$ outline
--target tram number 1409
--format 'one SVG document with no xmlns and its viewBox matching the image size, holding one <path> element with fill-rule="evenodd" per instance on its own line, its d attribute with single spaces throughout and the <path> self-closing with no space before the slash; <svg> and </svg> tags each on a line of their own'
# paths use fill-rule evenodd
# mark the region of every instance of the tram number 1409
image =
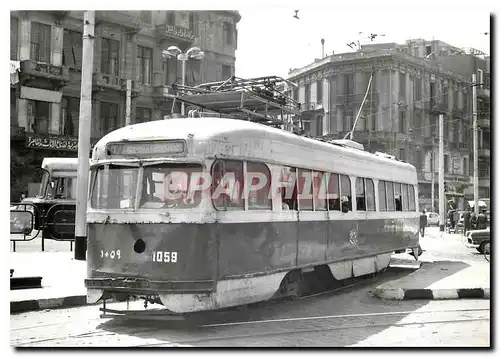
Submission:
<svg viewBox="0 0 500 357">
<path fill-rule="evenodd" d="M 157 251 L 153 253 L 152 258 L 153 262 L 176 263 L 177 261 L 177 256 L 178 256 L 177 252 Z"/>
</svg>

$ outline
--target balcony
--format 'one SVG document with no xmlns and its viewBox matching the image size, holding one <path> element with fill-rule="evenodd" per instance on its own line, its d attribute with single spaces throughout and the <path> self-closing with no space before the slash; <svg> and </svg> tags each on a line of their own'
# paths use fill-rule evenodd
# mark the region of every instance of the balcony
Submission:
<svg viewBox="0 0 500 357">
<path fill-rule="evenodd" d="M 140 29 L 140 24 L 139 15 L 135 14 L 130 11 L 96 11 L 96 25 L 100 25 L 102 23 L 107 23 L 116 24 L 132 30 L 139 31 Z"/>
<path fill-rule="evenodd" d="M 32 60 L 25 60 L 20 62 L 19 79 L 21 85 L 30 85 L 30 86 L 53 90 L 58 90 L 62 87 L 68 84 L 70 78 L 69 73 L 69 68 L 67 67 L 53 65 L 49 63 L 39 62 Z"/>
<path fill-rule="evenodd" d="M 126 90 L 126 86 L 127 78 L 101 73 L 93 73 L 93 91 L 113 90 L 125 92 Z M 132 80 L 132 93 L 136 94 L 139 86 L 135 83 L 137 81 Z"/>
<path fill-rule="evenodd" d="M 164 24 L 156 26 L 155 33 L 157 41 L 161 41 L 171 39 L 178 41 L 181 41 L 187 43 L 192 43 L 195 37 L 193 31 L 187 28 L 182 27 L 173 25 Z"/>
<path fill-rule="evenodd" d="M 478 117 L 477 122 L 478 127 L 483 128 L 490 128 L 491 126 L 490 122 L 490 118 L 479 118 Z"/>
<path fill-rule="evenodd" d="M 478 156 L 481 157 L 485 157 L 490 158 L 490 149 L 488 148 L 479 148 L 478 151 Z"/>
</svg>

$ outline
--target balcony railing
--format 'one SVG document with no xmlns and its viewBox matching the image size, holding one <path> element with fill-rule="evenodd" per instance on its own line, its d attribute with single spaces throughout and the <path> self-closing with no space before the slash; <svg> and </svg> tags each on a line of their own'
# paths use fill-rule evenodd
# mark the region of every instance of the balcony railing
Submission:
<svg viewBox="0 0 500 357">
<path fill-rule="evenodd" d="M 164 24 L 156 26 L 156 37 L 159 41 L 168 39 L 172 39 L 186 42 L 190 43 L 194 40 L 195 36 L 192 30 L 187 28 L 182 27 L 168 24 Z"/>
<path fill-rule="evenodd" d="M 25 82 L 27 80 L 32 77 L 36 77 L 43 78 L 59 82 L 62 85 L 66 84 L 70 79 L 69 72 L 69 68 L 64 66 L 57 66 L 49 63 L 39 62 L 32 60 L 25 60 L 20 62 L 20 78 L 21 82 Z"/>
<path fill-rule="evenodd" d="M 118 91 L 126 91 L 126 86 L 127 78 L 112 75 L 103 73 L 93 73 L 93 90 L 97 90 L 110 89 Z M 136 81 L 132 80 L 132 92 L 134 92 L 134 85 L 137 89 Z"/>
</svg>

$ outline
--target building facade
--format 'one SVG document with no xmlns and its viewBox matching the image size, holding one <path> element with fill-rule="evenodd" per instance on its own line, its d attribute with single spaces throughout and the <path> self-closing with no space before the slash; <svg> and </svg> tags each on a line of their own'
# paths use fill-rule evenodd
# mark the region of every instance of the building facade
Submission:
<svg viewBox="0 0 500 357">
<path fill-rule="evenodd" d="M 430 210 L 432 206 L 431 193 L 433 180 L 435 191 L 434 211 L 438 211 L 438 119 L 440 114 L 444 115 L 445 179 L 448 199 L 454 199 L 460 208 L 465 207 L 464 201 L 471 198 L 473 166 L 472 151 L 472 72 L 483 73 L 485 79 L 489 73 L 485 59 L 439 41 L 409 40 L 404 45 L 382 44 L 363 46 L 356 52 L 331 55 L 299 69 L 293 69 L 287 78 L 299 86 L 289 89 L 289 93 L 302 104 L 304 128 L 311 136 L 332 139 L 342 138 L 352 129 L 372 77 L 369 91 L 353 132 L 353 139 L 365 145 L 365 150 L 385 152 L 414 165 L 418 171 L 420 207 Z M 480 122 L 483 137 L 480 152 L 483 158 L 489 153 L 489 112 L 484 110 Z M 485 167 L 480 167 L 480 196 L 489 197 L 489 187 Z M 484 84 L 480 97 L 489 98 L 488 84 Z M 489 167 L 489 161 L 484 161 L 484 165 Z"/>
<path fill-rule="evenodd" d="M 228 78 L 235 73 L 235 53 L 237 46 L 237 25 L 241 15 L 236 11 L 96 11 L 93 71 L 91 138 L 92 143 L 111 131 L 125 125 L 126 109 L 126 82 L 131 79 L 131 123 L 163 119 L 171 110 L 171 101 L 165 95 L 172 84 L 181 82 L 181 62 L 176 59 L 163 59 L 161 52 L 174 44 L 184 51 L 195 46 L 205 52 L 203 60 L 188 59 L 186 66 L 186 84 L 191 85 Z M 78 144 L 79 112 L 82 59 L 83 11 L 11 11 L 11 199 L 15 200 L 23 193 L 34 195 L 40 178 L 38 169 L 44 156 L 76 156 Z"/>
</svg>

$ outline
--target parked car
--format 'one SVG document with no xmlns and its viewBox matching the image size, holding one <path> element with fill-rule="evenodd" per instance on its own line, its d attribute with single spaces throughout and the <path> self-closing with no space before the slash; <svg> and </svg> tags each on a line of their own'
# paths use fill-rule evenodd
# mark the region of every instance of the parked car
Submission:
<svg viewBox="0 0 500 357">
<path fill-rule="evenodd" d="M 427 218 L 427 226 L 439 226 L 439 214 L 434 212 L 426 212 Z"/>
</svg>

